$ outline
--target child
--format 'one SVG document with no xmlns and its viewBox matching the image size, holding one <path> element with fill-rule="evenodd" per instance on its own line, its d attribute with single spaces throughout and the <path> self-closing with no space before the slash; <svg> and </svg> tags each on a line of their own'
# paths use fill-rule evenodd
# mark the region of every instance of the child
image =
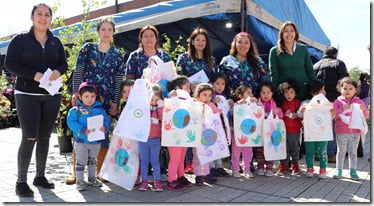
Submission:
<svg viewBox="0 0 374 206">
<path fill-rule="evenodd" d="M 327 156 L 327 147 L 328 141 L 317 141 L 313 142 L 305 142 L 306 157 L 307 171 L 306 176 L 308 177 L 312 177 L 314 176 L 313 171 L 314 173 L 313 165 L 314 167 L 314 156 L 316 152 L 318 153 L 319 157 L 320 167 L 319 174 L 319 178 L 326 178 Z M 320 94 L 326 95 L 326 93 L 324 85 L 321 81 L 317 80 L 312 80 L 307 83 L 307 90 L 310 96 L 312 97 L 317 95 Z M 305 110 L 305 104 L 306 104 L 310 102 L 311 98 L 306 100 L 302 102 L 300 107 L 297 113 L 298 117 L 302 118 Z M 332 114 L 333 117 L 333 108 L 331 112 Z"/>
<path fill-rule="evenodd" d="M 240 178 L 239 167 L 239 163 L 241 153 L 244 166 L 244 177 L 249 178 L 254 176 L 251 171 L 250 168 L 250 164 L 252 160 L 253 154 L 253 152 L 252 147 L 238 147 L 236 144 L 234 135 L 232 135 L 233 140 L 231 141 L 232 143 L 231 165 L 232 172 L 232 176 L 236 178 Z M 247 102 L 247 98 L 249 97 L 253 97 L 252 90 L 248 85 L 241 85 L 237 88 L 236 88 L 232 96 L 233 100 L 237 104 L 246 104 Z"/>
<path fill-rule="evenodd" d="M 202 112 L 203 117 L 210 114 L 216 113 L 220 113 L 220 111 L 211 101 L 213 92 L 213 88 L 210 84 L 206 83 L 202 83 L 198 84 L 195 90 L 194 97 L 197 102 L 199 102 L 203 103 L 202 106 L 203 109 Z M 196 151 L 196 148 L 193 148 L 193 165 L 196 177 L 195 178 L 195 184 L 198 186 L 202 186 L 205 181 L 209 184 L 213 184 L 217 182 L 217 179 L 211 175 L 210 174 L 210 168 L 209 170 L 210 163 L 201 164 L 198 158 L 198 155 Z"/>
<path fill-rule="evenodd" d="M 151 108 L 151 127 L 149 137 L 147 142 L 139 142 L 139 151 L 141 163 L 141 168 L 142 182 L 138 189 L 138 190 L 145 191 L 148 189 L 148 166 L 150 162 L 153 168 L 154 182 L 153 191 L 163 191 L 161 181 L 160 166 L 159 157 L 161 146 L 160 137 L 161 139 L 161 126 L 163 107 L 162 95 L 162 91 L 160 85 L 154 84 L 151 89 L 152 89 L 152 93 L 150 102 Z"/>
<path fill-rule="evenodd" d="M 121 87 L 121 103 L 119 111 L 122 111 L 124 108 L 128 99 L 131 89 L 135 82 L 133 79 L 127 79 L 123 81 Z M 120 112 L 118 115 L 118 119 L 120 114 Z"/>
<path fill-rule="evenodd" d="M 292 174 L 296 175 L 300 174 L 299 164 L 298 162 L 299 158 L 300 142 L 299 143 L 300 135 L 300 130 L 302 126 L 301 120 L 296 113 L 300 106 L 300 100 L 296 99 L 297 91 L 297 82 L 293 82 L 289 81 L 291 82 L 286 82 L 282 83 L 279 87 L 283 97 L 283 103 L 281 107 L 283 113 L 285 114 L 283 118 L 285 125 L 287 134 L 286 135 L 287 145 L 286 143 L 287 153 L 287 158 L 281 161 L 276 175 L 284 175 L 288 170 L 288 165 L 291 157 L 291 166 Z"/>
<path fill-rule="evenodd" d="M 220 103 L 220 98 L 217 97 L 217 95 L 221 95 L 227 98 L 225 94 L 225 89 L 228 80 L 226 75 L 223 73 L 213 73 L 212 76 L 211 81 L 213 85 L 213 92 L 212 101 L 216 104 Z M 222 159 L 218 159 L 218 160 L 213 161 L 211 165 L 210 166 L 210 173 L 214 176 L 220 177 L 221 176 L 226 177 L 230 175 L 224 170 L 222 163 Z M 227 117 L 230 108 L 227 108 L 227 111 L 222 110 L 222 114 L 220 115 L 226 115 Z M 223 121 L 223 117 L 221 117 L 222 122 Z"/>
<path fill-rule="evenodd" d="M 170 158 L 168 168 L 168 182 L 166 186 L 168 190 L 177 191 L 183 191 L 187 187 L 192 186 L 192 183 L 187 180 L 184 176 L 184 160 L 187 148 L 185 147 L 168 147 L 169 155 Z M 185 76 L 179 76 L 168 83 L 168 90 L 170 91 L 169 96 L 177 96 L 176 90 L 181 89 L 186 91 L 190 94 L 190 84 L 188 78 Z M 185 98 L 180 97 L 181 99 Z"/>
<path fill-rule="evenodd" d="M 336 120 L 335 129 L 337 137 L 336 139 L 337 143 L 337 152 L 336 171 L 332 178 L 341 178 L 342 174 L 342 170 L 344 166 L 344 161 L 346 153 L 348 150 L 349 165 L 350 171 L 350 175 L 353 180 L 358 180 L 359 178 L 356 172 L 357 160 L 357 150 L 360 139 L 360 129 L 350 129 L 347 124 L 342 121 L 340 115 L 348 116 L 352 116 L 352 104 L 356 103 L 360 104 L 360 107 L 364 115 L 365 119 L 367 119 L 369 115 L 365 103 L 357 96 L 358 90 L 358 84 L 356 80 L 349 77 L 345 77 L 338 82 L 337 89 L 341 92 L 341 96 L 338 97 L 334 102 L 334 108 L 336 111 Z"/>
<path fill-rule="evenodd" d="M 283 117 L 283 113 L 281 109 L 277 107 L 276 103 L 273 99 L 273 95 L 275 94 L 275 89 L 272 83 L 268 81 L 265 81 L 261 83 L 260 88 L 260 97 L 259 104 L 264 106 L 265 116 L 266 119 L 269 115 L 277 115 L 281 120 Z M 264 175 L 270 177 L 273 175 L 273 162 L 271 161 L 265 161 L 263 147 L 256 147 L 255 151 L 257 162 L 257 174 L 262 176 Z M 264 164 L 266 164 L 266 173 L 264 169 L 264 168 Z"/>
<path fill-rule="evenodd" d="M 95 176 L 96 171 L 96 157 L 100 149 L 100 141 L 94 141 L 90 142 L 87 137 L 91 131 L 87 127 L 87 118 L 99 115 L 103 115 L 104 117 L 103 125 L 99 130 L 105 133 L 105 129 L 109 128 L 109 122 L 110 122 L 106 113 L 102 106 L 101 102 L 96 100 L 97 90 L 95 86 L 91 83 L 83 82 L 79 87 L 78 91 L 78 95 L 79 99 L 77 105 L 69 110 L 67 118 L 67 123 L 69 127 L 72 131 L 75 138 L 74 148 L 76 155 L 76 186 L 77 190 L 81 191 L 87 189 L 87 184 L 92 186 L 99 187 L 102 185 L 100 181 L 99 182 Z M 88 183 L 84 182 L 83 178 L 85 165 L 87 165 L 88 173 Z"/>
</svg>

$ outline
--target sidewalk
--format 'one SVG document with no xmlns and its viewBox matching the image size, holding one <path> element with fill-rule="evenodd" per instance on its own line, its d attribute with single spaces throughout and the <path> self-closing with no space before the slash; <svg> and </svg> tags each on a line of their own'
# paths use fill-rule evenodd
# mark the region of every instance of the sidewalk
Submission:
<svg viewBox="0 0 374 206">
<path fill-rule="evenodd" d="M 371 191 L 370 178 L 371 164 L 368 160 L 370 149 L 370 137 L 366 138 L 364 157 L 358 159 L 358 164 L 357 168 L 361 181 L 354 181 L 348 178 L 343 178 L 339 180 L 331 178 L 334 172 L 335 164 L 329 164 L 327 169 L 328 175 L 327 179 L 309 178 L 304 175 L 299 177 L 288 175 L 281 177 L 275 176 L 271 177 L 257 176 L 248 180 L 243 178 L 239 179 L 228 177 L 219 178 L 217 184 L 199 187 L 194 185 L 183 192 L 175 192 L 169 191 L 164 187 L 164 192 L 154 192 L 150 190 L 145 192 L 135 190 L 128 191 L 111 183 L 106 183 L 100 188 L 95 188 L 91 187 L 86 191 L 79 192 L 75 189 L 75 185 L 66 185 L 64 181 L 71 170 L 71 155 L 60 155 L 57 143 L 57 138 L 56 133 L 52 134 L 46 172 L 46 177 L 55 183 L 55 189 L 51 190 L 37 188 L 32 185 L 32 181 L 35 173 L 35 157 L 33 157 L 29 168 L 28 181 L 29 185 L 34 192 L 34 198 L 19 198 L 15 193 L 15 186 L 17 170 L 17 152 L 21 135 L 21 130 L 17 128 L 0 129 L 0 150 L 2 154 L 0 171 L 2 175 L 0 178 L 0 196 L 1 202 L 148 202 L 152 203 L 161 202 L 277 202 L 371 202 Z M 343 172 L 343 177 L 349 177 L 348 164 L 347 158 L 345 168 Z M 305 155 L 301 161 L 301 169 L 305 172 Z M 187 177 L 194 183 L 194 176 L 190 175 Z M 314 168 L 318 173 L 318 166 Z M 318 165 L 317 161 L 314 165 Z"/>
</svg>

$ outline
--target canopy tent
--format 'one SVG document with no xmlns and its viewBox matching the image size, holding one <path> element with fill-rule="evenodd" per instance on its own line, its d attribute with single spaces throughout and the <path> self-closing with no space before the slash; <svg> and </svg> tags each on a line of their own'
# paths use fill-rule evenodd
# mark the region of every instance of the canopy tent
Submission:
<svg viewBox="0 0 374 206">
<path fill-rule="evenodd" d="M 304 1 L 303 0 L 246 0 L 244 9 L 241 0 L 177 0 L 166 2 L 158 3 L 151 6 L 136 9 L 112 15 L 114 21 L 116 25 L 116 35 L 114 36 L 115 44 L 121 47 L 124 47 L 126 51 L 131 51 L 136 49 L 138 45 L 138 32 L 141 27 L 149 24 L 157 26 L 161 34 L 165 33 L 169 37 L 173 40 L 178 39 L 179 35 L 183 37 L 182 45 L 186 45 L 186 41 L 193 29 L 198 26 L 202 27 L 208 30 L 214 56 L 219 59 L 228 54 L 231 42 L 235 34 L 241 30 L 241 25 L 244 25 L 244 30 L 249 32 L 253 37 L 265 61 L 267 61 L 267 55 L 271 47 L 276 45 L 278 29 L 283 22 L 289 20 L 294 22 L 297 26 L 301 37 L 300 40 L 307 45 L 313 60 L 315 61 L 321 58 L 323 49 L 331 44 Z M 0 42 L 0 52 L 4 53 L 10 41 Z M 65 28 L 63 27 L 52 30 L 54 34 L 59 35 L 59 31 Z M 78 31 L 80 23 L 69 26 L 77 26 Z M 94 27 L 91 31 L 95 31 Z"/>
</svg>

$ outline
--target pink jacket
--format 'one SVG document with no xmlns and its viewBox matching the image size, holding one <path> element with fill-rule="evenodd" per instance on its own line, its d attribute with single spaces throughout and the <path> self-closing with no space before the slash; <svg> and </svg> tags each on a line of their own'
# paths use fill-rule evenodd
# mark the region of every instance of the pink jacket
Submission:
<svg viewBox="0 0 374 206">
<path fill-rule="evenodd" d="M 339 96 L 334 102 L 334 108 L 336 111 L 336 116 L 335 131 L 337 134 L 356 133 L 360 133 L 360 130 L 356 129 L 352 129 L 348 128 L 348 125 L 344 123 L 341 119 L 339 115 L 343 113 L 343 105 L 347 104 L 351 105 L 349 104 L 357 103 L 365 107 L 363 112 L 365 119 L 368 119 L 369 115 L 369 113 L 365 105 L 365 104 L 359 97 L 355 96 L 350 100 L 345 99 L 343 96 Z M 351 114 L 351 112 L 349 112 L 344 115 L 346 116 L 350 116 Z"/>
<path fill-rule="evenodd" d="M 272 113 L 272 109 L 276 108 L 278 111 L 278 116 L 281 120 L 283 117 L 283 113 L 281 109 L 282 108 L 277 107 L 275 102 L 272 98 L 270 101 L 265 101 L 260 98 L 259 100 L 259 104 L 264 106 L 264 108 L 266 119 L 270 113 L 271 111 Z"/>
<path fill-rule="evenodd" d="M 150 131 L 149 138 L 160 138 L 161 136 L 161 132 L 162 124 L 161 126 L 162 120 L 163 107 L 158 107 L 154 110 L 151 109 L 151 126 Z"/>
</svg>

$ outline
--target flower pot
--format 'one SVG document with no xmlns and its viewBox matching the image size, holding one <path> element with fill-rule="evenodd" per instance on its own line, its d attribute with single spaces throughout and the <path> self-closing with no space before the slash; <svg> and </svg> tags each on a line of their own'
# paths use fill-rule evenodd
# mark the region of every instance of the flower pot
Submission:
<svg viewBox="0 0 374 206">
<path fill-rule="evenodd" d="M 71 136 L 58 136 L 58 141 L 60 154 L 62 154 L 71 153 L 73 149 L 72 138 Z"/>
</svg>

